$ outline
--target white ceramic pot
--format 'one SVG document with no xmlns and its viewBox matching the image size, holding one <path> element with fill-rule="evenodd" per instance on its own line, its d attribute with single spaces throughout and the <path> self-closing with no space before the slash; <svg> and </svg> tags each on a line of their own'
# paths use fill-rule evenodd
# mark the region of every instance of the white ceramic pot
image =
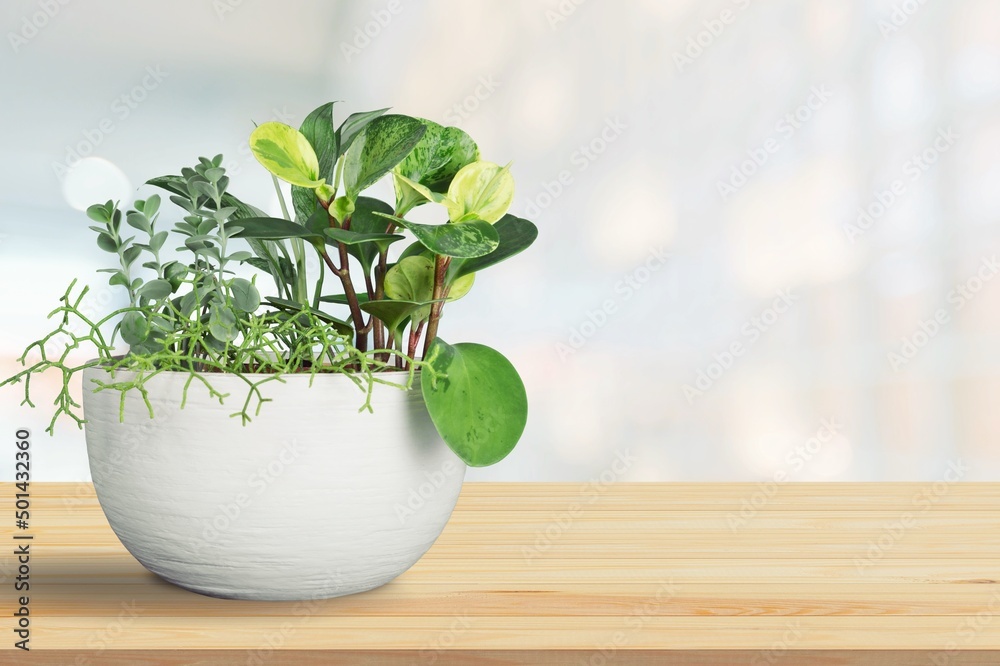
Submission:
<svg viewBox="0 0 1000 666">
<path fill-rule="evenodd" d="M 109 380 L 106 370 L 93 368 L 84 371 L 84 404 L 89 462 L 98 498 L 111 527 L 129 552 L 151 572 L 177 585 L 207 595 L 234 599 L 293 600 L 326 598 L 364 591 L 383 585 L 411 567 L 432 545 L 449 519 L 461 489 L 466 466 L 439 438 L 417 388 L 406 391 L 376 383 L 372 399 L 373 413 L 358 411 L 365 394 L 344 374 L 319 374 L 310 388 L 308 375 L 284 376 L 285 383 L 270 381 L 259 387 L 268 401 L 246 427 L 235 416 L 247 395 L 248 383 L 232 375 L 207 375 L 215 389 L 229 395 L 221 405 L 196 379 L 189 387 L 186 405 L 180 408 L 187 373 L 164 372 L 146 382 L 153 419 L 137 390 L 125 393 L 123 422 L 119 421 L 120 393 L 114 390 L 90 391 L 93 379 Z"/>
</svg>

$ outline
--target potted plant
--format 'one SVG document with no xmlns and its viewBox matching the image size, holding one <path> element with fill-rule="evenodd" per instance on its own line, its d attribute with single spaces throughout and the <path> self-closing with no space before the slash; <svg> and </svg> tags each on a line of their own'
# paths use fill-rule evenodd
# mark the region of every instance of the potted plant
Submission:
<svg viewBox="0 0 1000 666">
<path fill-rule="evenodd" d="M 49 431 L 61 414 L 84 426 L 93 481 L 103 510 L 122 543 L 146 568 L 170 582 L 201 593 L 228 598 L 281 600 L 339 596 L 380 586 L 412 566 L 438 537 L 454 508 L 467 467 L 497 463 L 516 445 L 526 423 L 526 393 L 516 370 L 499 352 L 477 343 L 448 344 L 437 334 L 444 310 L 470 291 L 477 273 L 527 248 L 538 234 L 532 222 L 507 214 L 515 188 L 509 169 L 481 159 L 476 143 L 460 129 L 381 110 L 354 114 L 335 125 L 333 102 L 311 112 L 298 129 L 274 121 L 260 125 L 250 134 L 251 151 L 272 176 L 284 216 L 273 218 L 231 194 L 221 155 L 146 183 L 164 190 L 179 210 L 178 221 L 166 230 L 158 194 L 139 200 L 126 212 L 112 201 L 88 208 L 99 247 L 116 257 L 108 283 L 127 292 L 130 304 L 99 319 L 80 311 L 87 289 L 71 284 L 54 313 L 58 328 L 29 346 L 20 360 L 25 369 L 2 383 L 24 382 L 24 402 L 30 404 L 30 378 L 45 371 L 60 372 L 63 380 Z M 382 177 L 392 177 L 396 196 L 391 204 L 363 194 Z M 407 219 L 415 206 L 439 206 L 442 224 L 420 224 Z M 96 349 L 96 358 L 74 365 L 74 351 L 86 344 Z M 84 382 L 82 406 L 72 396 L 69 382 L 79 374 Z M 242 263 L 253 267 L 250 280 L 231 270 Z M 181 241 L 174 259 L 164 251 L 171 240 Z M 310 252 L 319 258 L 319 270 L 306 271 Z M 285 200 L 279 180 L 290 184 L 290 202 Z M 275 295 L 260 296 L 265 280 Z"/>
</svg>

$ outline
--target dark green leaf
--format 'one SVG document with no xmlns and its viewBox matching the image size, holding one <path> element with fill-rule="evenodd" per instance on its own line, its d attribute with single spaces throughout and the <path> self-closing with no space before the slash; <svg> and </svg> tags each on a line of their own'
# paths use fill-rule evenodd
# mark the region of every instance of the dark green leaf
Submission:
<svg viewBox="0 0 1000 666">
<path fill-rule="evenodd" d="M 304 238 L 312 240 L 323 240 L 323 236 L 307 229 L 302 225 L 281 218 L 260 217 L 256 218 L 241 218 L 238 225 L 243 228 L 234 237 L 245 238 L 268 239 L 272 240 L 292 238 Z"/>
<path fill-rule="evenodd" d="M 424 225 L 397 218 L 392 218 L 397 223 L 411 231 L 422 244 L 434 253 L 452 257 L 466 258 L 483 256 L 495 250 L 499 244 L 499 235 L 492 225 L 481 220 L 458 223 L 450 223 L 438 225 Z"/>
<path fill-rule="evenodd" d="M 499 245 L 494 251 L 481 257 L 453 260 L 449 267 L 448 278 L 449 282 L 465 275 L 480 271 L 503 261 L 519 253 L 531 245 L 537 237 L 538 233 L 537 227 L 531 221 L 508 214 L 493 225 L 499 236 Z"/>
<path fill-rule="evenodd" d="M 411 316 L 421 310 L 427 310 L 433 301 L 421 302 L 394 300 L 380 300 L 362 303 L 359 307 L 366 312 L 373 315 L 387 325 L 390 330 L 399 333 L 405 323 Z M 415 317 L 417 321 L 421 320 L 426 317 Z"/>
<path fill-rule="evenodd" d="M 385 108 L 373 111 L 350 114 L 337 130 L 336 135 L 337 147 L 335 159 L 346 153 L 357 137 L 371 121 L 379 117 L 390 109 Z"/>
<path fill-rule="evenodd" d="M 432 377 L 427 371 L 421 373 L 421 390 L 429 413 L 440 435 L 453 451 L 470 466 L 488 466 L 500 461 L 514 448 L 524 430 L 527 418 L 527 398 L 524 386 L 516 370 L 504 356 L 489 347 L 471 343 L 448 344 L 436 337 L 425 359 L 436 374 L 445 376 Z"/>
<path fill-rule="evenodd" d="M 397 234 L 373 233 L 362 233 L 351 230 L 347 230 L 336 228 L 326 228 L 325 235 L 334 241 L 348 245 L 357 245 L 377 241 L 389 243 L 401 240 L 405 237 Z"/>
<path fill-rule="evenodd" d="M 282 310 L 294 312 L 311 311 L 311 313 L 319 319 L 331 325 L 340 333 L 348 336 L 353 334 L 353 329 L 351 325 L 320 310 L 305 306 L 300 303 L 290 300 L 272 297 L 266 297 L 265 300 L 272 305 Z"/>
<path fill-rule="evenodd" d="M 333 107 L 336 102 L 330 102 L 319 107 L 311 112 L 304 120 L 300 127 L 300 131 L 307 139 L 314 149 L 319 161 L 319 175 L 329 183 L 333 182 L 337 145 L 336 132 L 333 123 Z"/>
<path fill-rule="evenodd" d="M 356 202 L 354 211 L 351 216 L 351 231 L 368 234 L 385 233 L 388 228 L 388 221 L 375 213 L 392 214 L 392 206 L 382 201 L 371 197 L 359 196 Z M 365 272 L 370 274 L 371 268 L 375 261 L 382 242 L 368 245 L 353 245 L 348 247 L 348 252 L 360 262 Z M 388 242 L 383 248 L 388 247 Z"/>
</svg>

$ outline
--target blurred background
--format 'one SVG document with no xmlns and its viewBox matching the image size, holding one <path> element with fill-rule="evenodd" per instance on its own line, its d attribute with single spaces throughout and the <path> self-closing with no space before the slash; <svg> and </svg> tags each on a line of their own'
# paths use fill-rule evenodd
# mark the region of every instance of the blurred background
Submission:
<svg viewBox="0 0 1000 666">
<path fill-rule="evenodd" d="M 520 368 L 532 409 L 523 441 L 501 465 L 469 472 L 469 480 L 796 481 L 938 480 L 961 459 L 966 480 L 995 480 L 1000 472 L 1000 278 L 1000 30 L 1000 5 L 993 0 L 923 1 L 647 0 L 622 3 L 576 0 L 462 1 L 174 0 L 170 3 L 9 0 L 3 4 L 0 206 L 0 376 L 11 375 L 24 345 L 50 329 L 45 317 L 74 276 L 94 287 L 87 304 L 94 313 L 124 305 L 125 296 L 94 271 L 108 264 L 80 210 L 99 200 L 149 196 L 141 182 L 222 152 L 237 195 L 274 212 L 278 206 L 268 176 L 250 155 L 246 140 L 255 122 L 279 120 L 296 126 L 316 105 L 339 99 L 338 115 L 383 107 L 465 129 L 478 141 L 485 160 L 512 164 L 519 188 L 512 212 L 536 221 L 542 233 L 532 250 L 480 276 L 470 297 L 448 307 L 441 329 L 449 341 L 478 340 L 501 350 Z M 44 433 L 57 376 L 39 384 L 39 409 L 20 408 L 21 387 L 0 390 L 0 417 L 6 430 L 32 428 L 35 480 L 89 479 L 83 432 L 62 421 L 52 439 Z M 10 481 L 13 455 L 0 468 Z"/>
</svg>

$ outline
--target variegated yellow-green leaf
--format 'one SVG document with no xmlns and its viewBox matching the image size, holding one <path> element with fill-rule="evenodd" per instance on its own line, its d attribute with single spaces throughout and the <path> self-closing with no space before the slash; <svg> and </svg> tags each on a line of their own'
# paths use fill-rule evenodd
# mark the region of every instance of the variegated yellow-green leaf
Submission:
<svg viewBox="0 0 1000 666">
<path fill-rule="evenodd" d="M 469 135 L 457 127 L 445 127 L 425 119 L 419 119 L 428 129 L 411 152 L 393 169 L 394 177 L 396 192 L 396 213 L 401 216 L 417 205 L 436 200 L 418 187 L 413 187 L 410 183 L 415 183 L 433 193 L 445 193 L 454 177 L 461 168 L 479 159 L 479 148 Z"/>
<path fill-rule="evenodd" d="M 385 293 L 389 299 L 413 302 L 425 302 L 433 300 L 434 272 L 434 260 L 424 256 L 411 256 L 400 261 L 387 272 L 384 283 Z M 474 284 L 474 274 L 469 274 L 454 281 L 448 294 L 448 301 L 456 300 L 467 294 Z M 417 322 L 427 319 L 430 313 L 429 305 L 413 312 L 410 316 L 413 321 Z"/>
<path fill-rule="evenodd" d="M 456 174 L 449 187 L 446 203 L 449 213 L 449 219 L 454 222 L 478 219 L 493 223 L 502 218 L 511 205 L 514 195 L 514 180 L 507 166 L 501 167 L 488 161 L 478 161 L 464 167 Z"/>
<path fill-rule="evenodd" d="M 267 170 L 280 179 L 300 187 L 317 188 L 325 184 L 325 180 L 320 178 L 318 157 L 306 136 L 294 128 L 280 122 L 267 122 L 257 127 L 250 136 L 249 145 L 255 157 Z"/>
</svg>

